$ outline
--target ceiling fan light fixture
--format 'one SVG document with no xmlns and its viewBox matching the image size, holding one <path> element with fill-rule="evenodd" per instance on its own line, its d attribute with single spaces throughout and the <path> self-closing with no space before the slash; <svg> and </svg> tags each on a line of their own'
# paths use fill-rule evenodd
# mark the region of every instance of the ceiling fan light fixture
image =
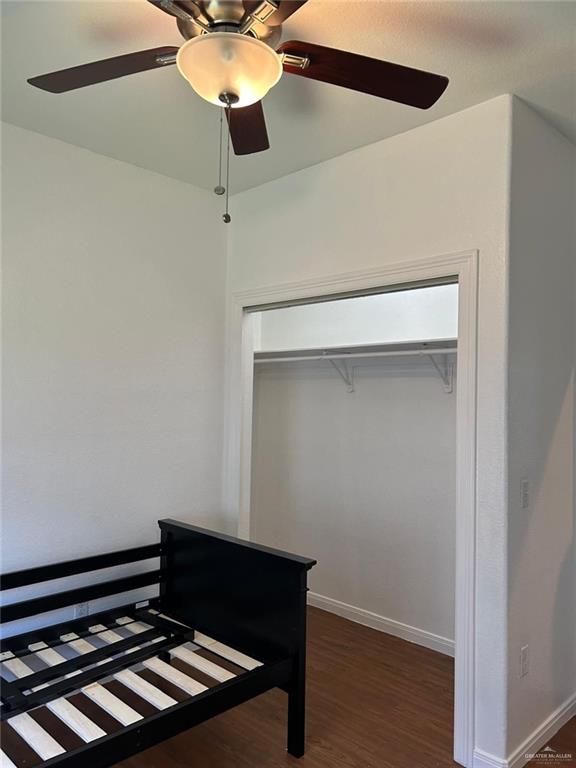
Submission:
<svg viewBox="0 0 576 768">
<path fill-rule="evenodd" d="M 221 96 L 225 94 L 237 96 L 237 101 L 231 104 L 232 108 L 242 108 L 260 101 L 279 80 L 283 70 L 280 56 L 270 47 L 258 39 L 233 32 L 215 32 L 190 39 L 179 49 L 176 62 L 178 69 L 198 95 L 213 104 L 222 106 L 223 101 Z"/>
</svg>

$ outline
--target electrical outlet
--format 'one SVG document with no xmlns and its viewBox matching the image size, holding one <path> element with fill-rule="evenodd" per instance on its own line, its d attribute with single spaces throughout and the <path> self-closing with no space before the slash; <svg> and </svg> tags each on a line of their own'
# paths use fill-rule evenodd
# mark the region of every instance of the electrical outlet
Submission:
<svg viewBox="0 0 576 768">
<path fill-rule="evenodd" d="M 523 645 L 520 650 L 520 677 L 528 676 L 529 670 L 529 645 Z"/>
<path fill-rule="evenodd" d="M 520 497 L 521 509 L 525 510 L 529 509 L 530 503 L 530 489 L 529 480 L 525 478 L 521 480 L 520 489 Z"/>
<path fill-rule="evenodd" d="M 89 602 L 83 602 L 76 605 L 74 611 L 74 618 L 79 619 L 77 618 L 82 618 L 88 616 L 90 612 Z"/>
</svg>

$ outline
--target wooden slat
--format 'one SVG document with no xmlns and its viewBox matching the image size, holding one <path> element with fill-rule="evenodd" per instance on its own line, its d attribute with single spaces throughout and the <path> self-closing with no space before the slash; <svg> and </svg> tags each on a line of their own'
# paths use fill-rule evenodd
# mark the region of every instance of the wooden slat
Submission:
<svg viewBox="0 0 576 768">
<path fill-rule="evenodd" d="M 0 748 L 0 768 L 16 768 L 16 766 L 8 756 Z"/>
<path fill-rule="evenodd" d="M 139 696 L 150 703 L 158 709 L 166 709 L 174 705 L 178 702 L 173 698 L 165 694 L 157 688 L 130 670 L 122 670 L 114 675 L 114 678 L 120 682 Z"/>
<path fill-rule="evenodd" d="M 47 703 L 46 706 L 66 724 L 71 729 L 86 742 L 93 741 L 106 735 L 106 732 L 72 704 L 68 699 L 62 698 Z"/>
<path fill-rule="evenodd" d="M 183 690 L 191 696 L 194 696 L 206 690 L 206 686 L 189 677 L 182 672 L 156 657 L 144 661 L 143 666 L 159 675 Z"/>
<path fill-rule="evenodd" d="M 216 665 L 226 670 L 236 676 L 244 674 L 246 670 L 240 666 L 214 653 L 210 650 L 204 648 L 200 648 L 194 651 L 199 656 Z"/>
<path fill-rule="evenodd" d="M 39 642 L 29 646 L 29 650 L 36 656 L 49 666 L 55 666 L 65 662 L 68 660 L 55 650 L 43 642 Z"/>
<path fill-rule="evenodd" d="M 29 645 L 29 650 L 31 651 L 46 664 L 51 667 L 57 666 L 68 661 L 64 656 L 52 648 L 49 647 L 43 642 L 33 644 Z M 65 675 L 64 678 L 69 678 L 74 676 L 80 674 L 82 670 L 76 670 Z M 34 690 L 39 690 L 39 686 L 35 686 Z"/>
<path fill-rule="evenodd" d="M 77 638 L 67 641 L 67 644 L 75 651 L 79 654 L 86 654 L 93 651 L 97 648 L 88 642 L 88 641 L 82 638 L 77 637 Z M 61 640 L 62 639 L 67 636 L 62 636 Z"/>
<path fill-rule="evenodd" d="M 134 634 L 139 634 L 152 628 L 152 626 L 141 622 L 134 621 L 128 624 L 125 624 L 124 627 L 126 630 Z"/>
<path fill-rule="evenodd" d="M 198 653 L 182 646 L 170 650 L 171 655 L 184 661 L 191 666 L 196 668 L 212 677 L 220 682 L 224 682 L 234 678 L 234 674 L 220 666 L 205 658 Z"/>
<path fill-rule="evenodd" d="M 19 734 L 30 747 L 35 752 L 44 760 L 48 760 L 52 758 L 65 753 L 65 749 L 48 733 L 34 720 L 26 712 L 14 716 L 8 720 L 9 725 Z"/>
<path fill-rule="evenodd" d="M 138 670 L 137 674 L 159 689 L 179 702 L 188 700 L 189 696 L 182 689 L 155 673 L 145 668 L 143 668 Z"/>
<path fill-rule="evenodd" d="M 211 688 L 219 684 L 219 681 L 215 679 L 195 668 L 187 664 L 180 659 L 173 657 L 170 662 L 170 664 L 181 671 L 204 685 L 208 688 Z"/>
<path fill-rule="evenodd" d="M 142 719 L 141 715 L 123 701 L 117 697 L 109 690 L 98 683 L 94 683 L 82 689 L 82 693 L 120 722 L 125 726 L 130 725 Z"/>
<path fill-rule="evenodd" d="M 17 679 L 22 679 L 34 673 L 32 669 L 20 659 L 16 657 L 14 657 L 2 662 Z M 49 685 L 45 683 L 33 688 L 34 692 L 48 687 Z"/>
<path fill-rule="evenodd" d="M 122 728 L 122 724 L 83 694 L 78 694 L 74 694 L 68 698 L 74 706 L 82 712 L 108 734 L 114 733 Z"/>
<path fill-rule="evenodd" d="M 27 676 L 33 674 L 33 670 L 19 658 L 16 657 L 5 660 L 2 665 L 11 672 L 14 676 L 18 678 L 22 678 Z"/>
<path fill-rule="evenodd" d="M 116 680 L 111 680 L 103 684 L 103 686 L 112 692 L 112 693 L 131 707 L 144 717 L 148 717 L 157 714 L 158 710 L 150 703 Z"/>
<path fill-rule="evenodd" d="M 194 636 L 194 642 L 204 648 L 247 670 L 252 670 L 263 665 L 262 663 L 232 648 L 201 633 L 196 632 Z"/>
<path fill-rule="evenodd" d="M 94 635 L 103 641 L 110 644 L 121 641 L 123 638 L 122 636 L 112 630 L 108 629 L 102 625 L 96 625 L 95 627 L 91 627 L 90 630 Z"/>
<path fill-rule="evenodd" d="M 83 740 L 46 707 L 42 706 L 33 709 L 29 711 L 31 717 L 50 734 L 54 737 L 59 744 L 67 751 L 76 749 L 84 744 Z"/>
</svg>

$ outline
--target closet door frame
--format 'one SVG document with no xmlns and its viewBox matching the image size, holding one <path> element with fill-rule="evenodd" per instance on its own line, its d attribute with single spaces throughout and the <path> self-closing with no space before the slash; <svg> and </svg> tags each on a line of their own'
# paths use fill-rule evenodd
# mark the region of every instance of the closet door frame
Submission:
<svg viewBox="0 0 576 768">
<path fill-rule="evenodd" d="M 263 307 L 272 309 L 275 304 L 308 302 L 316 298 L 320 301 L 335 295 L 410 289 L 411 284 L 443 282 L 453 277 L 459 286 L 458 307 L 458 370 L 456 434 L 457 454 L 456 485 L 455 699 L 454 722 L 454 760 L 462 765 L 472 767 L 474 754 L 476 627 L 475 617 L 477 600 L 476 581 L 477 562 L 476 545 L 477 511 L 476 479 L 477 475 L 477 405 L 478 251 L 471 250 L 442 256 L 387 265 L 377 269 L 345 273 L 296 282 L 279 284 L 231 294 L 227 309 L 226 402 L 224 418 L 224 442 L 223 495 L 226 518 L 237 523 L 239 536 L 249 539 L 250 533 L 253 385 L 254 371 L 254 312 Z"/>
</svg>

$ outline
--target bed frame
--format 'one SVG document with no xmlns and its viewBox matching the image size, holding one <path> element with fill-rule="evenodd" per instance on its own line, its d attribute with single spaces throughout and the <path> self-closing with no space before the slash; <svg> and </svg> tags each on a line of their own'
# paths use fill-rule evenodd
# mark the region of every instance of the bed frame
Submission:
<svg viewBox="0 0 576 768">
<path fill-rule="evenodd" d="M 1 641 L 2 683 L 1 712 L 2 766 L 25 768 L 32 766 L 106 768 L 277 686 L 288 694 L 288 752 L 295 757 L 304 755 L 307 573 L 315 561 L 172 520 L 161 520 L 161 543 L 8 573 L 2 577 L 2 592 L 40 583 L 158 558 L 159 568 L 4 605 L 0 610 L 1 623 L 25 619 L 69 606 L 159 584 L 159 597 L 13 636 Z"/>
</svg>

